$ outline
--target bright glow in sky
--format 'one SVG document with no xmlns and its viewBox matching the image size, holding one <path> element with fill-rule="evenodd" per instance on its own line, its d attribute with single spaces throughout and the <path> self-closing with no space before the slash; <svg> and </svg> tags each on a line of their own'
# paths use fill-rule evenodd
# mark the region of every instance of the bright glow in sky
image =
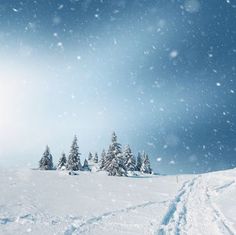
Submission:
<svg viewBox="0 0 236 235">
<path fill-rule="evenodd" d="M 236 26 L 232 23 L 236 19 L 233 6 L 222 1 L 218 4 L 199 0 L 171 1 L 78 1 L 31 1 L 4 1 L 0 5 L 0 131 L 0 165 L 30 165 L 35 166 L 43 151 L 46 144 L 50 146 L 56 162 L 62 151 L 68 152 L 74 134 L 78 134 L 80 150 L 83 157 L 87 157 L 89 151 L 99 151 L 109 146 L 111 132 L 115 130 L 122 145 L 130 144 L 134 152 L 145 150 L 150 154 L 154 169 L 162 173 L 187 172 L 199 172 L 235 166 L 235 122 L 236 118 L 235 99 L 235 67 L 236 55 L 235 38 Z"/>
</svg>

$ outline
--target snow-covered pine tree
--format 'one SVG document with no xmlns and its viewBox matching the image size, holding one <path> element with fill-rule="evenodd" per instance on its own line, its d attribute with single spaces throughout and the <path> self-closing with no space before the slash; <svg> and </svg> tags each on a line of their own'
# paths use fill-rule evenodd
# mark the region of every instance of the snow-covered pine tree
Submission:
<svg viewBox="0 0 236 235">
<path fill-rule="evenodd" d="M 66 165 L 67 161 L 65 153 L 63 151 L 61 158 L 59 160 L 57 167 L 58 170 L 61 170 L 66 169 Z"/>
<path fill-rule="evenodd" d="M 151 174 L 152 172 L 152 170 L 150 164 L 149 158 L 147 154 L 145 153 L 143 153 L 142 160 L 142 164 L 140 170 L 143 174 L 144 173 Z"/>
<path fill-rule="evenodd" d="M 88 161 L 91 161 L 93 158 L 92 154 L 93 153 L 89 152 L 88 157 Z"/>
<path fill-rule="evenodd" d="M 124 164 L 127 171 L 135 171 L 136 167 L 136 162 L 131 150 L 129 145 L 126 145 L 124 149 L 123 154 Z"/>
<path fill-rule="evenodd" d="M 99 162 L 99 166 L 100 170 L 103 170 L 105 164 L 106 158 L 106 152 L 104 148 L 101 154 L 101 157 Z"/>
<path fill-rule="evenodd" d="M 142 153 L 138 152 L 136 164 L 136 171 L 140 171 L 142 164 L 142 159 L 141 154 Z"/>
<path fill-rule="evenodd" d="M 121 158 L 120 159 L 118 158 L 113 158 L 111 162 L 106 168 L 107 172 L 108 170 L 108 175 L 111 176 L 127 176 L 127 174 L 126 170 L 123 165 L 123 161 L 122 163 Z"/>
<path fill-rule="evenodd" d="M 117 137 L 115 133 L 116 132 L 113 132 L 112 137 L 112 142 L 110 146 L 109 147 L 106 157 L 104 167 L 103 169 L 109 172 L 107 173 L 112 176 L 127 176 L 126 168 L 125 168 L 123 159 L 122 155 L 121 146 L 117 141 Z"/>
<path fill-rule="evenodd" d="M 79 148 L 77 142 L 77 137 L 75 136 L 73 141 L 72 144 L 70 152 L 68 157 L 67 166 L 67 170 L 77 171 L 82 169 L 82 167 L 80 161 L 80 157 Z"/>
<path fill-rule="evenodd" d="M 93 158 L 93 162 L 95 163 L 98 163 L 98 155 L 96 151 Z"/>
<path fill-rule="evenodd" d="M 53 168 L 53 160 L 52 156 L 50 152 L 50 150 L 48 146 L 46 146 L 46 148 L 45 152 L 44 152 L 42 157 L 39 162 L 39 169 L 42 170 L 52 170 Z"/>
<path fill-rule="evenodd" d="M 89 167 L 87 159 L 84 160 L 83 168 L 82 166 L 83 171 L 91 171 L 91 169 Z"/>
</svg>

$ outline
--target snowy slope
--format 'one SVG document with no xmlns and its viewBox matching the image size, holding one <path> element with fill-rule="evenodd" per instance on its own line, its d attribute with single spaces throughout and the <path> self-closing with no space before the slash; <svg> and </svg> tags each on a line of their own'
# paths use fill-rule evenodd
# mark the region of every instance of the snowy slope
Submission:
<svg viewBox="0 0 236 235">
<path fill-rule="evenodd" d="M 113 234 L 157 235 L 164 234 L 212 235 L 223 234 L 236 234 L 236 170 L 231 170 L 200 175 L 190 175 L 174 176 L 147 176 L 142 178 L 134 177 L 110 177 L 101 172 L 83 172 L 76 176 L 68 176 L 65 172 L 53 171 L 17 170 L 13 171 L 0 169 L 0 180 L 1 189 L 0 198 L 0 235 L 15 234 L 62 234 L 66 235 L 79 234 Z"/>
</svg>

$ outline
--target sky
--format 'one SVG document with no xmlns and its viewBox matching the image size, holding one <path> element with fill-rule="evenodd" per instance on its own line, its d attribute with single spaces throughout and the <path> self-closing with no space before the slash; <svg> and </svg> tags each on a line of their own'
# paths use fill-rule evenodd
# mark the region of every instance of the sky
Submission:
<svg viewBox="0 0 236 235">
<path fill-rule="evenodd" d="M 230 0 L 205 1 L 201 0 L 56 0 L 9 1 L 0 0 L 0 166 L 36 167 L 48 143 L 56 163 L 63 151 L 68 154 L 74 134 L 78 135 L 78 142 L 83 159 L 87 156 L 89 151 L 99 153 L 110 144 L 112 131 L 115 131 L 122 146 L 129 144 L 135 155 L 142 150 L 149 154 L 154 171 L 165 174 L 186 173 L 199 173 L 236 167 L 236 23 L 236 1 Z"/>
</svg>

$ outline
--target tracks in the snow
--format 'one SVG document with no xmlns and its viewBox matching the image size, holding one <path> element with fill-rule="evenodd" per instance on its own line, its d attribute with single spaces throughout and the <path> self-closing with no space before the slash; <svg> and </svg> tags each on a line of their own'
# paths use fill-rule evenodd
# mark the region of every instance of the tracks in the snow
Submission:
<svg viewBox="0 0 236 235">
<path fill-rule="evenodd" d="M 161 222 L 160 227 L 157 233 L 157 235 L 173 234 L 179 234 L 180 226 L 181 224 L 186 223 L 186 207 L 185 203 L 188 197 L 197 178 L 194 178 L 193 180 L 185 182 L 174 199 L 170 204 L 168 209 Z"/>
<path fill-rule="evenodd" d="M 217 235 L 219 234 L 232 235 L 236 234 L 230 226 L 228 221 L 224 217 L 222 213 L 213 205 L 210 198 L 209 191 L 207 183 L 207 179 L 201 176 L 198 176 L 193 179 L 184 183 L 182 187 L 178 192 L 175 198 L 170 204 L 168 209 L 162 220 L 156 235 L 193 235 L 198 234 L 205 235 L 212 234 Z"/>
<path fill-rule="evenodd" d="M 81 234 L 86 232 L 91 229 L 91 226 L 93 226 L 97 225 L 102 222 L 106 219 L 108 219 L 112 217 L 117 216 L 124 213 L 128 213 L 137 209 L 143 208 L 156 204 L 166 203 L 168 201 L 152 202 L 150 201 L 145 203 L 129 207 L 108 212 L 102 214 L 97 216 L 92 217 L 86 220 L 82 221 L 77 225 L 73 225 L 73 224 L 68 227 L 64 233 L 64 235 Z"/>
<path fill-rule="evenodd" d="M 171 202 L 161 222 L 156 235 L 197 235 L 195 234 L 207 235 L 211 234 L 218 235 L 222 234 L 227 235 L 234 235 L 236 233 L 229 222 L 217 207 L 212 203 L 209 188 L 207 176 L 198 176 L 186 182 L 185 182 L 175 197 Z M 97 225 L 112 217 L 117 216 L 123 213 L 128 213 L 139 208 L 144 208 L 157 203 L 165 203 L 166 201 L 161 202 L 148 202 L 138 205 L 105 213 L 98 216 L 92 217 L 86 220 L 79 219 L 69 226 L 64 233 L 64 235 L 81 234 L 85 234 Z M 228 187 L 232 184 L 228 184 L 224 187 Z"/>
</svg>

